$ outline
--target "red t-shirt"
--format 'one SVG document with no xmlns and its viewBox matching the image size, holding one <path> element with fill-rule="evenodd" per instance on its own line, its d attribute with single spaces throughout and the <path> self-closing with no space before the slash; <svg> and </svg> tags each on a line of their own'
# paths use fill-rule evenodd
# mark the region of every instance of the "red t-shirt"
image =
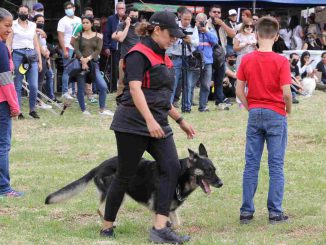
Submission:
<svg viewBox="0 0 326 245">
<path fill-rule="evenodd" d="M 247 82 L 248 90 L 247 98 L 249 109 L 256 108 L 263 108 L 272 110 L 282 115 L 286 115 L 285 104 L 283 97 L 283 93 L 282 86 L 289 84 L 291 84 L 290 66 L 288 60 L 284 57 L 273 52 L 265 52 L 255 51 L 243 57 L 239 68 L 237 72 L 237 77 L 239 80 Z"/>
</svg>

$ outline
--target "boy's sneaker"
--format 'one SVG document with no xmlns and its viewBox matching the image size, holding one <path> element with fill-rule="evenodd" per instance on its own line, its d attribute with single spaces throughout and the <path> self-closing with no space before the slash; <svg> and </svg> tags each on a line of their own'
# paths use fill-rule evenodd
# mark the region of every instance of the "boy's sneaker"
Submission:
<svg viewBox="0 0 326 245">
<path fill-rule="evenodd" d="M 282 213 L 281 214 L 272 216 L 270 214 L 269 219 L 269 223 L 272 224 L 276 224 L 286 222 L 288 220 L 288 216 L 287 216 Z"/>
<path fill-rule="evenodd" d="M 99 112 L 99 115 L 104 116 L 114 116 L 114 113 L 112 111 L 108 110 L 104 110 L 103 112 Z"/>
<path fill-rule="evenodd" d="M 90 116 L 92 114 L 88 111 L 86 110 L 81 113 L 85 116 Z"/>
<path fill-rule="evenodd" d="M 24 120 L 25 118 L 23 114 L 21 112 L 18 116 L 18 120 Z"/>
<path fill-rule="evenodd" d="M 198 109 L 200 113 L 201 112 L 209 112 L 210 111 L 208 107 L 207 106 L 203 109 Z"/>
<path fill-rule="evenodd" d="M 32 111 L 28 114 L 33 118 L 36 119 L 40 119 L 40 118 L 36 112 L 37 111 Z"/>
<path fill-rule="evenodd" d="M 115 228 L 108 228 L 110 229 L 105 229 L 104 231 L 103 228 L 100 232 L 100 236 L 105 237 L 111 238 L 115 238 L 114 229 Z"/>
<path fill-rule="evenodd" d="M 295 104 L 299 104 L 299 100 L 298 100 L 295 98 L 293 98 L 292 103 Z"/>
<path fill-rule="evenodd" d="M 149 240 L 154 243 L 163 244 L 161 243 L 178 244 L 182 244 L 189 241 L 190 240 L 190 236 L 181 236 L 175 233 L 170 227 L 166 227 L 162 229 L 157 230 L 153 227 L 150 231 Z"/>
<path fill-rule="evenodd" d="M 252 215 L 254 214 L 240 214 L 240 224 L 249 224 L 252 220 L 254 216 Z"/>
<path fill-rule="evenodd" d="M 0 195 L 0 196 L 5 197 L 20 197 L 24 195 L 24 194 L 23 192 L 19 192 L 14 190 L 11 190 L 10 192 Z"/>
</svg>

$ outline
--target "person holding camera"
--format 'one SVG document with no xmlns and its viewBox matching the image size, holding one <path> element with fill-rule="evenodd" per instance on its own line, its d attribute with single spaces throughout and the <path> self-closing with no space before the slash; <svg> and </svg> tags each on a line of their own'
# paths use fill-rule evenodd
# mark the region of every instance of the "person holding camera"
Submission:
<svg viewBox="0 0 326 245">
<path fill-rule="evenodd" d="M 140 39 L 135 30 L 138 25 L 139 21 L 138 22 L 139 14 L 138 9 L 131 7 L 126 9 L 126 13 L 125 20 L 118 25 L 117 30 L 117 31 L 112 34 L 112 39 L 120 43 L 120 50 L 119 71 L 119 75 L 117 92 L 117 96 L 121 95 L 123 91 L 124 87 L 123 82 L 124 76 L 123 65 L 123 61 L 125 56 L 131 48 L 139 42 L 140 42 Z"/>
<path fill-rule="evenodd" d="M 190 58 L 192 54 L 196 49 L 199 43 L 198 30 L 196 26 L 191 26 L 192 16 L 192 12 L 186 8 L 181 14 L 181 19 L 179 23 L 179 27 L 183 29 L 183 31 L 186 36 L 173 44 L 171 48 L 167 52 L 171 58 L 173 62 L 175 71 L 175 81 L 171 98 L 171 103 L 173 103 L 179 83 L 181 82 L 184 95 L 183 96 L 182 104 L 181 108 L 182 112 L 191 112 L 192 101 L 191 97 L 193 84 L 196 82 L 194 78 L 195 72 L 190 69 L 189 62 Z M 180 82 L 180 77 L 183 79 Z"/>
<path fill-rule="evenodd" d="M 218 44 L 223 48 L 224 52 L 226 51 L 227 41 L 227 37 L 234 38 L 236 34 L 236 31 L 230 27 L 221 19 L 222 9 L 219 5 L 213 5 L 210 9 L 209 13 L 210 19 L 208 20 L 209 26 L 211 30 L 215 31 L 218 38 Z M 228 99 L 225 96 L 223 92 L 223 81 L 225 74 L 225 64 L 221 64 L 219 68 L 214 70 L 213 76 L 214 84 L 214 91 L 215 103 L 218 108 L 222 110 L 227 110 L 227 107 L 232 105 Z"/>
<path fill-rule="evenodd" d="M 199 45 L 197 50 L 203 53 L 204 61 L 205 65 L 203 70 L 200 76 L 200 89 L 199 106 L 198 110 L 201 112 L 208 112 L 209 110 L 207 106 L 208 98 L 210 92 L 210 88 L 212 79 L 212 75 L 213 53 L 213 47 L 218 43 L 218 39 L 215 33 L 208 28 L 207 15 L 201 13 L 196 16 L 196 25 L 199 30 Z"/>
</svg>

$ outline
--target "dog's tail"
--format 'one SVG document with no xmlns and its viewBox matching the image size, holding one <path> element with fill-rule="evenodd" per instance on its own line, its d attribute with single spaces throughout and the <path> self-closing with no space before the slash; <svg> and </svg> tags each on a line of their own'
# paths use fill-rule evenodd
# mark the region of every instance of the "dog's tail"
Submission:
<svg viewBox="0 0 326 245">
<path fill-rule="evenodd" d="M 50 204 L 59 203 L 67 200 L 78 194 L 84 190 L 90 181 L 94 178 L 96 170 L 96 168 L 95 168 L 81 178 L 69 184 L 57 191 L 53 193 L 46 197 L 45 204 Z"/>
</svg>

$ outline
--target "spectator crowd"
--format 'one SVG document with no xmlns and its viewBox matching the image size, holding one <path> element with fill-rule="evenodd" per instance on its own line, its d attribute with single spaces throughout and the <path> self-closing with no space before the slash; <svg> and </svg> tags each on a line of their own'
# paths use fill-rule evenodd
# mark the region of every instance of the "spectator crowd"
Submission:
<svg viewBox="0 0 326 245">
<path fill-rule="evenodd" d="M 71 2 L 65 2 L 64 7 L 64 15 L 57 24 L 58 44 L 53 43 L 53 36 L 45 33 L 44 28 L 47 24 L 44 17 L 44 6 L 40 3 L 34 4 L 31 11 L 25 4 L 18 8 L 18 18 L 13 22 L 12 31 L 6 42 L 12 56 L 14 68 L 14 81 L 20 107 L 23 88 L 28 89 L 29 99 L 29 114 L 32 118 L 39 119 L 36 109 L 50 109 L 51 105 L 42 99 L 38 91 L 45 93 L 51 102 L 64 103 L 78 102 L 83 115 L 91 115 L 86 107 L 85 95 L 88 103 L 99 103 L 99 114 L 105 116 L 113 116 L 113 112 L 107 109 L 106 98 L 108 91 L 115 92 L 118 98 L 124 91 L 124 58 L 131 48 L 140 41 L 139 26 L 144 19 L 140 20 L 139 11 L 133 7 L 128 7 L 122 2 L 116 3 L 116 14 L 109 16 L 105 23 L 94 16 L 93 8 L 88 7 L 84 9 L 81 17 L 75 16 L 75 5 Z M 175 82 L 171 99 L 171 103 L 177 108 L 181 107 L 181 112 L 190 113 L 196 105 L 199 112 L 209 112 L 208 100 L 214 100 L 218 110 L 229 110 L 233 103 L 230 99 L 235 97 L 235 88 L 237 76 L 237 70 L 244 56 L 256 50 L 258 46 L 255 31 L 255 25 L 261 16 L 254 14 L 248 9 L 244 10 L 240 13 L 241 21 L 237 21 L 238 12 L 234 9 L 224 10 L 218 5 L 214 5 L 209 8 L 208 15 L 201 13 L 195 15 L 185 7 L 178 8 L 176 20 L 186 36 L 176 41 L 167 51 L 174 65 L 175 75 Z M 289 58 L 293 82 L 292 86 L 293 98 L 293 103 L 299 103 L 297 95 L 311 95 L 313 88 L 326 90 L 326 52 L 322 53 L 321 62 L 315 62 L 311 57 L 309 50 L 326 50 L 326 25 L 322 26 L 315 22 L 315 15 L 311 14 L 308 19 L 307 25 L 303 27 L 300 23 L 298 16 L 274 16 L 278 21 L 280 26 L 278 39 L 274 43 L 273 50 L 279 54 L 286 50 L 293 50 Z M 56 97 L 54 91 L 54 73 L 52 67 L 51 58 L 58 53 L 62 60 L 63 70 L 61 80 L 62 96 L 59 101 Z M 195 86 L 199 87 L 199 101 L 195 95 Z M 18 119 L 25 119 L 24 115 L 20 112 Z M 297 50 L 306 50 L 300 56 Z M 241 102 L 237 99 L 238 106 L 242 108 Z M 105 76 L 109 69 L 109 77 Z M 227 16 L 225 20 L 221 18 Z"/>
</svg>

